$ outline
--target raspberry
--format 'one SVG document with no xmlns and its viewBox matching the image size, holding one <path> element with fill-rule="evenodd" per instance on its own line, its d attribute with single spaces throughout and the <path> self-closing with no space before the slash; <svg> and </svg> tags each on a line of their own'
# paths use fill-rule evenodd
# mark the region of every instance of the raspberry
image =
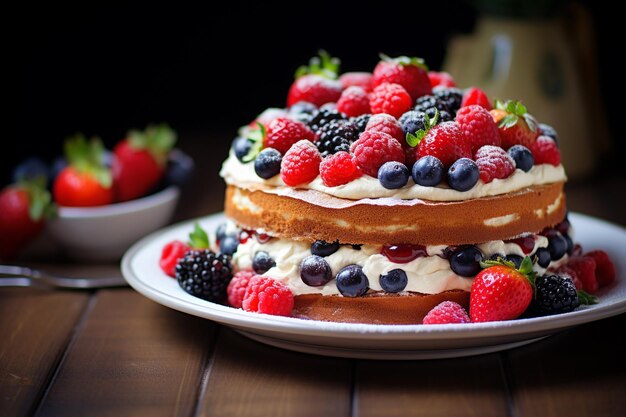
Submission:
<svg viewBox="0 0 626 417">
<path fill-rule="evenodd" d="M 582 283 L 584 291 L 593 294 L 598 290 L 599 286 L 595 271 L 596 271 L 596 263 L 593 257 L 581 256 L 571 258 L 567 263 L 567 267 L 572 268 Z"/>
<path fill-rule="evenodd" d="M 470 87 L 464 92 L 461 104 L 461 107 L 464 107 L 472 105 L 478 105 L 484 108 L 489 111 L 493 108 L 485 92 L 479 88 L 475 87 Z"/>
<path fill-rule="evenodd" d="M 386 133 L 392 136 L 401 144 L 405 144 L 405 134 L 400 124 L 396 118 L 388 114 L 380 113 L 371 116 L 365 128 L 365 131 L 380 132 Z"/>
<path fill-rule="evenodd" d="M 606 252 L 601 250 L 595 250 L 585 254 L 584 256 L 589 257 L 595 260 L 596 264 L 595 272 L 598 283 L 601 288 L 612 283 L 616 278 L 616 271 L 615 266 L 611 260 Z"/>
<path fill-rule="evenodd" d="M 179 259 L 184 257 L 185 253 L 191 248 L 187 244 L 183 242 L 178 240 L 173 241 L 168 243 L 163 247 L 159 264 L 160 268 L 170 277 L 175 277 L 175 269 Z"/>
<path fill-rule="evenodd" d="M 418 58 L 404 57 L 392 58 L 386 57 L 378 63 L 373 72 L 371 81 L 374 89 L 384 83 L 393 83 L 401 85 L 406 90 L 413 101 L 419 97 L 431 93 L 431 85 L 427 72 L 423 67 L 423 62 Z"/>
<path fill-rule="evenodd" d="M 293 144 L 300 140 L 305 139 L 314 140 L 315 136 L 312 130 L 307 127 L 304 123 L 284 117 L 279 117 L 268 123 L 267 128 L 266 135 L 264 139 L 264 147 L 270 147 L 278 150 L 281 154 L 285 154 Z"/>
<path fill-rule="evenodd" d="M 291 86 L 288 93 L 287 106 L 290 107 L 296 103 L 302 101 L 306 101 L 311 103 L 318 107 L 330 102 L 336 102 L 340 96 L 342 90 L 341 85 L 338 81 L 329 79 L 320 75 L 312 74 L 307 74 L 296 79 Z"/>
<path fill-rule="evenodd" d="M 240 271 L 235 274 L 234 275 L 227 288 L 228 304 L 233 307 L 237 308 L 241 308 L 243 299 L 249 282 L 251 278 L 255 276 L 255 272 L 246 270 L 244 271 Z"/>
<path fill-rule="evenodd" d="M 257 275 L 251 278 L 248 284 L 242 303 L 242 308 L 246 311 L 274 315 L 289 316 L 294 305 L 294 296 L 288 287 L 282 283 L 271 278 Z"/>
<path fill-rule="evenodd" d="M 449 73 L 445 72 L 441 72 L 429 71 L 428 73 L 428 77 L 430 81 L 431 87 L 441 86 L 444 87 L 456 87 L 456 84 L 453 78 Z"/>
<path fill-rule="evenodd" d="M 288 185 L 293 187 L 305 183 L 312 181 L 319 173 L 319 167 L 321 160 L 321 156 L 319 150 L 313 143 L 308 140 L 300 140 L 290 148 L 282 159 L 280 172 L 282 180 Z"/>
<path fill-rule="evenodd" d="M 370 101 L 370 106 L 373 114 L 384 113 L 389 114 L 397 118 L 410 109 L 412 102 L 411 96 L 409 94 L 400 84 L 384 83 L 375 88 L 371 94 Z"/>
<path fill-rule="evenodd" d="M 456 302 L 448 301 L 444 301 L 436 306 L 427 313 L 423 320 L 423 324 L 439 324 L 462 323 L 469 323 L 470 319 L 464 308 Z"/>
<path fill-rule="evenodd" d="M 372 91 L 372 85 L 371 81 L 372 77 L 372 74 L 368 72 L 348 72 L 341 75 L 339 79 L 343 89 L 346 89 L 352 86 L 356 86 L 360 87 L 368 93 Z"/>
<path fill-rule="evenodd" d="M 249 124 L 249 127 L 253 128 L 257 128 L 257 123 L 260 123 L 265 126 L 270 122 L 275 119 L 281 117 L 286 117 L 287 113 L 284 109 L 276 108 L 268 108 L 257 116 L 256 119 Z"/>
<path fill-rule="evenodd" d="M 352 155 L 344 151 L 340 151 L 323 159 L 320 165 L 320 175 L 325 185 L 331 187 L 343 185 L 361 176 L 362 174 Z"/>
<path fill-rule="evenodd" d="M 583 284 L 578 275 L 574 270 L 566 265 L 563 265 L 556 270 L 557 274 L 561 276 L 566 276 L 570 277 L 574 285 L 577 290 L 583 290 Z"/>
<path fill-rule="evenodd" d="M 559 166 L 561 159 L 560 152 L 556 144 L 553 139 L 547 136 L 539 136 L 531 146 L 530 149 L 533 154 L 535 163 L 537 165 L 546 163 L 555 166 Z"/>
<path fill-rule="evenodd" d="M 351 145 L 351 152 L 353 153 L 357 163 L 360 168 L 364 173 L 373 177 L 377 177 L 378 170 L 385 162 L 392 161 L 405 162 L 404 152 L 399 142 L 390 135 L 383 132 L 376 132 L 366 131 L 360 136 L 358 140 Z"/>
<path fill-rule="evenodd" d="M 337 110 L 350 117 L 355 117 L 366 113 L 370 113 L 370 106 L 367 92 L 362 88 L 358 86 L 351 86 L 344 90 L 341 96 L 337 102 Z"/>
<path fill-rule="evenodd" d="M 456 117 L 456 121 L 461 129 L 466 141 L 470 142 L 472 147 L 471 151 L 473 155 L 481 146 L 486 145 L 500 146 L 501 140 L 498 128 L 489 112 L 484 108 L 478 105 L 469 105 L 458 110 Z"/>
<path fill-rule="evenodd" d="M 465 141 L 463 134 L 457 123 L 453 122 L 444 122 L 433 127 L 420 142 L 417 149 L 417 159 L 427 155 L 433 156 L 439 159 L 447 170 L 456 160 L 462 158 L 471 158 L 471 147 L 469 143 Z"/>
<path fill-rule="evenodd" d="M 515 170 L 515 162 L 508 153 L 501 148 L 496 146 L 486 145 L 478 149 L 475 155 L 475 161 L 479 168 L 480 172 L 480 178 L 483 182 L 488 183 L 495 179 L 503 179 L 509 177 Z"/>
</svg>

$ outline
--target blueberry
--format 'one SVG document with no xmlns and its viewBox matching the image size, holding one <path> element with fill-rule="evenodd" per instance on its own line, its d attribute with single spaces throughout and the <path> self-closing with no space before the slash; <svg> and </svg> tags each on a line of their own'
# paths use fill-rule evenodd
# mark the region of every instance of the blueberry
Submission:
<svg viewBox="0 0 626 417">
<path fill-rule="evenodd" d="M 410 133 L 415 134 L 419 130 L 425 130 L 425 113 L 416 111 L 409 111 L 400 116 L 399 122 L 402 128 L 405 135 Z"/>
<path fill-rule="evenodd" d="M 43 178 L 47 182 L 49 173 L 49 169 L 47 164 L 41 159 L 37 157 L 32 157 L 27 159 L 15 167 L 13 171 L 12 178 L 13 182 L 18 182 L 21 180 L 34 180 L 38 178 Z"/>
<path fill-rule="evenodd" d="M 550 137 L 554 140 L 557 145 L 558 145 L 559 140 L 558 139 L 558 135 L 555 129 L 551 126 L 546 124 L 540 123 L 538 126 L 542 135 Z"/>
<path fill-rule="evenodd" d="M 547 268 L 549 265 L 551 261 L 551 257 L 550 252 L 547 248 L 538 248 L 535 254 L 537 264 L 543 268 Z"/>
<path fill-rule="evenodd" d="M 570 255 L 571 255 L 574 246 L 573 242 L 571 238 L 568 234 L 564 234 L 562 235 L 566 241 L 567 245 L 566 253 Z"/>
<path fill-rule="evenodd" d="M 279 151 L 275 149 L 271 148 L 266 148 L 261 151 L 257 156 L 254 165 L 256 174 L 260 177 L 264 179 L 268 179 L 273 177 L 279 173 L 282 159 L 282 157 Z"/>
<path fill-rule="evenodd" d="M 448 184 L 454 189 L 460 191 L 466 191 L 472 188 L 477 182 L 479 178 L 479 169 L 475 162 L 468 158 L 460 158 L 452 164 L 448 171 Z"/>
<path fill-rule="evenodd" d="M 401 188 L 407 184 L 410 175 L 407 167 L 402 163 L 394 161 L 390 161 L 383 164 L 378 171 L 378 179 L 382 186 L 387 189 L 397 189 Z"/>
<path fill-rule="evenodd" d="M 251 141 L 244 137 L 237 137 L 233 140 L 232 147 L 234 152 L 237 159 L 243 163 L 247 162 L 243 160 L 245 156 L 247 156 L 253 144 Z M 251 161 L 246 161 L 249 162 Z"/>
<path fill-rule="evenodd" d="M 55 179 L 64 168 L 68 166 L 68 164 L 66 160 L 63 156 L 57 156 L 53 161 L 51 165 L 50 170 L 51 181 L 54 182 Z"/>
<path fill-rule="evenodd" d="M 449 260 L 451 268 L 457 275 L 468 277 L 472 277 L 478 274 L 481 270 L 480 263 L 482 259 L 482 253 L 476 246 L 470 245 L 464 245 L 457 248 L 452 254 Z"/>
<path fill-rule="evenodd" d="M 406 272 L 401 269 L 393 269 L 386 274 L 379 277 L 379 282 L 383 290 L 389 292 L 396 293 L 402 291 L 406 288 L 408 281 L 407 277 Z"/>
<path fill-rule="evenodd" d="M 363 272 L 361 266 L 353 264 L 345 267 L 340 270 L 336 277 L 337 288 L 343 296 L 350 297 L 356 297 L 365 294 L 369 286 L 369 282 L 367 277 Z"/>
<path fill-rule="evenodd" d="M 188 183 L 192 176 L 194 169 L 194 162 L 191 157 L 179 149 L 174 149 L 169 153 L 165 177 L 165 183 L 173 185 L 182 186 Z"/>
<path fill-rule="evenodd" d="M 272 257 L 268 253 L 264 251 L 259 251 L 255 253 L 252 264 L 253 270 L 258 274 L 263 274 L 276 265 L 276 263 Z"/>
<path fill-rule="evenodd" d="M 305 101 L 300 101 L 292 105 L 289 109 L 289 114 L 293 116 L 306 115 L 310 115 L 314 113 L 317 109 L 315 105 L 309 102 Z"/>
<path fill-rule="evenodd" d="M 217 228 L 215 233 L 216 235 L 216 240 L 219 241 L 223 240 L 226 235 L 227 229 L 227 223 L 225 222 L 223 223 L 221 223 Z"/>
<path fill-rule="evenodd" d="M 311 246 L 311 253 L 318 256 L 325 257 L 330 255 L 334 253 L 338 250 L 340 246 L 338 241 L 330 242 L 330 243 L 323 240 L 318 240 L 313 242 Z"/>
<path fill-rule="evenodd" d="M 322 257 L 315 255 L 311 255 L 303 260 L 300 265 L 300 277 L 305 284 L 309 286 L 322 286 L 329 282 L 332 278 L 332 271 L 327 261 Z"/>
<path fill-rule="evenodd" d="M 516 266 L 514 267 L 519 269 L 519 268 L 524 258 L 521 256 L 513 254 L 510 254 L 505 256 L 505 260 L 511 262 Z"/>
<path fill-rule="evenodd" d="M 233 255 L 237 250 L 239 243 L 239 239 L 235 236 L 226 236 L 221 239 L 219 245 L 221 254 Z"/>
<path fill-rule="evenodd" d="M 444 174 L 444 167 L 441 161 L 437 158 L 433 156 L 427 155 L 416 161 L 412 168 L 412 178 L 416 184 L 424 186 L 435 186 L 443 180 Z"/>
<path fill-rule="evenodd" d="M 567 245 L 568 245 L 566 240 L 563 236 L 559 234 L 555 234 L 555 235 L 549 238 L 548 249 L 550 253 L 551 259 L 556 261 L 563 257 L 567 250 Z"/>
<path fill-rule="evenodd" d="M 513 145 L 507 152 L 513 159 L 515 161 L 516 167 L 526 172 L 530 170 L 534 164 L 534 158 L 532 152 L 527 148 L 521 145 Z"/>
</svg>

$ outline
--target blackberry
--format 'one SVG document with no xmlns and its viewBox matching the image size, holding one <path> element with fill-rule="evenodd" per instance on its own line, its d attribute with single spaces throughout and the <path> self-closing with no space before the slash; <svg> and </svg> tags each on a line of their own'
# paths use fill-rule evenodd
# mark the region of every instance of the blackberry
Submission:
<svg viewBox="0 0 626 417">
<path fill-rule="evenodd" d="M 455 115 L 458 110 L 461 106 L 462 99 L 463 93 L 457 88 L 447 88 L 436 88 L 433 90 L 433 94 L 437 101 L 445 104 L 448 109 L 444 109 L 454 115 Z"/>
<path fill-rule="evenodd" d="M 571 279 L 565 276 L 551 275 L 544 275 L 535 279 L 536 290 L 534 302 L 534 308 L 541 314 L 557 314 L 571 311 L 578 307 L 580 303 L 576 289 Z"/>
<path fill-rule="evenodd" d="M 325 108 L 321 108 L 318 110 L 313 112 L 305 123 L 316 133 L 321 129 L 321 127 L 333 121 L 338 120 L 346 120 L 346 116 L 342 113 L 338 111 Z"/>
<path fill-rule="evenodd" d="M 417 100 L 413 110 L 420 112 L 425 112 L 431 108 L 437 108 L 440 112 L 445 111 L 449 112 L 449 108 L 448 108 L 446 103 L 437 99 L 435 96 L 431 95 L 420 96 Z M 435 110 L 430 110 L 433 112 Z"/>
<path fill-rule="evenodd" d="M 372 115 L 370 114 L 362 114 L 362 115 L 355 117 L 351 118 L 350 121 L 355 124 L 356 128 L 357 126 L 357 131 L 359 135 L 365 131 L 366 126 L 370 119 Z"/>
<path fill-rule="evenodd" d="M 177 282 L 184 291 L 196 297 L 215 302 L 223 302 L 226 298 L 226 289 L 233 275 L 230 257 L 224 254 L 217 254 L 212 251 L 206 250 L 193 250 L 188 252 L 178 263 L 175 270 Z"/>
<path fill-rule="evenodd" d="M 350 152 L 350 144 L 358 138 L 358 133 L 356 125 L 352 122 L 339 120 L 334 120 L 323 126 L 317 131 L 319 138 L 316 144 L 322 156 L 323 157 L 342 151 Z"/>
</svg>

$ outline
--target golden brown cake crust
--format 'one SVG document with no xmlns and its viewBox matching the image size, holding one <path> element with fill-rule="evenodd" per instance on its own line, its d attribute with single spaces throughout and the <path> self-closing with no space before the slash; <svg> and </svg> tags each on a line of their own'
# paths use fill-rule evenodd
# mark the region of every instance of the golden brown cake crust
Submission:
<svg viewBox="0 0 626 417">
<path fill-rule="evenodd" d="M 424 317 L 432 308 L 444 301 L 455 301 L 469 311 L 469 292 L 456 290 L 431 295 L 414 293 L 402 294 L 376 293 L 354 298 L 338 296 L 324 296 L 316 294 L 299 295 L 295 297 L 295 305 L 291 315 L 295 317 L 324 321 L 376 324 L 421 324 Z"/>
<path fill-rule="evenodd" d="M 244 228 L 265 230 L 275 237 L 312 241 L 320 239 L 331 241 L 338 240 L 343 243 L 370 244 L 410 244 L 435 245 L 470 244 L 512 238 L 525 233 L 537 233 L 560 222 L 565 216 L 566 204 L 562 181 L 552 184 L 533 186 L 512 193 L 491 197 L 452 202 L 435 202 L 420 200 L 376 199 L 348 200 L 335 197 L 313 190 L 290 190 L 288 196 L 260 190 L 249 190 L 230 185 L 226 189 L 225 214 Z"/>
</svg>

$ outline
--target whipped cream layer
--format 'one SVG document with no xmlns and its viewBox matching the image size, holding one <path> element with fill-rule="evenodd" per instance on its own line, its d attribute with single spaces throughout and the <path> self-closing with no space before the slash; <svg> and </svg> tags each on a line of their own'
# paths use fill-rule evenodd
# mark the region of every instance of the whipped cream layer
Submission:
<svg viewBox="0 0 626 417">
<path fill-rule="evenodd" d="M 334 277 L 343 267 L 353 264 L 361 265 L 369 281 L 369 289 L 382 292 L 378 277 L 394 269 L 401 269 L 407 273 L 408 283 L 404 291 L 428 294 L 434 294 L 449 290 L 470 290 L 473 279 L 456 275 L 451 269 L 448 260 L 439 256 L 447 245 L 427 246 L 426 250 L 429 256 L 417 258 L 407 263 L 394 263 L 381 253 L 382 246 L 372 245 L 363 245 L 360 250 L 353 249 L 350 245 L 341 246 L 336 252 L 324 258 L 331 267 L 333 279 L 324 286 L 314 287 L 306 285 L 300 277 L 300 263 L 311 254 L 310 243 L 274 238 L 265 243 L 261 243 L 255 238 L 250 237 L 245 243 L 240 244 L 233 258 L 233 264 L 240 269 L 252 269 L 252 261 L 256 252 L 265 251 L 275 260 L 276 266 L 270 269 L 264 274 L 287 285 L 295 295 L 307 294 L 340 295 Z M 502 241 L 492 241 L 477 245 L 485 258 L 495 254 L 517 255 L 525 256 L 519 245 Z M 540 247 L 548 247 L 547 237 L 536 235 L 532 254 Z M 566 255 L 556 263 L 549 265 L 555 267 L 565 261 Z M 535 265 L 536 272 L 543 273 L 545 269 Z"/>
<path fill-rule="evenodd" d="M 445 184 L 441 184 L 435 187 L 427 187 L 415 184 L 410 178 L 407 185 L 397 190 L 390 190 L 382 187 L 377 178 L 365 175 L 342 186 L 332 187 L 325 186 L 322 180 L 319 176 L 309 183 L 296 187 L 302 189 L 311 189 L 344 199 L 357 200 L 367 198 L 382 198 L 387 197 L 405 200 L 417 199 L 435 201 L 460 201 L 510 193 L 531 186 L 562 182 L 566 180 L 566 175 L 562 164 L 556 167 L 549 164 L 534 165 L 528 173 L 518 169 L 506 179 L 496 179 L 489 183 L 485 183 L 481 180 L 470 190 L 463 192 L 452 189 Z M 287 187 L 278 174 L 266 181 L 255 174 L 253 162 L 244 164 L 239 161 L 231 150 L 229 157 L 223 164 L 220 174 L 228 184 L 252 190 L 261 189 L 266 192 L 272 192 L 272 188 L 278 190 L 283 187 Z"/>
</svg>

